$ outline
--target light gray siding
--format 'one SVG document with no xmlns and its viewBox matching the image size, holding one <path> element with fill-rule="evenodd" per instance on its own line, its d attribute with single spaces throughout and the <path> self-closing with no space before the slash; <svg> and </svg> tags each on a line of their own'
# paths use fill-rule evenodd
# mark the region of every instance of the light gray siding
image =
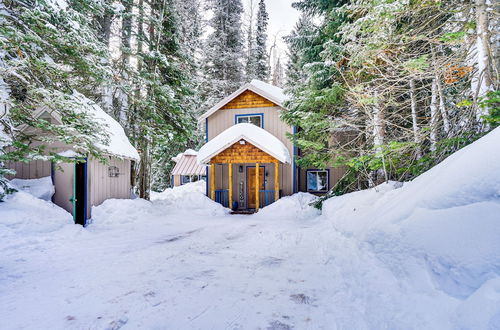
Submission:
<svg viewBox="0 0 500 330">
<path fill-rule="evenodd" d="M 263 113 L 264 129 L 278 138 L 287 148 L 293 158 L 293 144 L 287 137 L 287 133 L 293 133 L 293 129 L 280 119 L 280 115 L 281 107 L 275 107 L 244 108 L 240 109 L 221 109 L 208 117 L 208 139 L 210 140 L 228 128 L 235 124 L 236 115 L 253 114 Z M 293 194 L 293 168 L 291 164 L 280 164 L 280 173 L 281 189 L 284 196 Z M 221 177 L 222 172 L 218 170 L 215 175 L 216 189 L 227 189 L 227 187 L 219 188 L 224 186 L 223 182 L 218 182 L 218 178 L 228 178 L 228 173 L 224 173 L 225 177 Z M 233 175 L 237 173 L 233 170 Z"/>
</svg>

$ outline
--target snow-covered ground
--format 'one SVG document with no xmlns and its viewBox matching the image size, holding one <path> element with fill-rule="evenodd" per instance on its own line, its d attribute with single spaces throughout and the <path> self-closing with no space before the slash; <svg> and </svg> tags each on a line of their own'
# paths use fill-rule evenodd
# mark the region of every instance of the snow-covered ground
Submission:
<svg viewBox="0 0 500 330">
<path fill-rule="evenodd" d="M 491 152 L 500 144 L 500 128 L 479 141 L 455 154 L 433 169 L 412 182 L 403 184 L 388 183 L 373 189 L 334 198 L 326 202 L 322 213 L 308 206 L 313 196 L 303 193 L 287 197 L 251 216 L 232 215 L 203 195 L 203 183 L 195 183 L 154 195 L 153 202 L 141 200 L 110 200 L 93 210 L 93 224 L 84 229 L 71 224 L 71 216 L 50 203 L 33 197 L 22 191 L 11 196 L 0 207 L 0 329 L 394 329 L 500 329 L 500 153 Z"/>
</svg>

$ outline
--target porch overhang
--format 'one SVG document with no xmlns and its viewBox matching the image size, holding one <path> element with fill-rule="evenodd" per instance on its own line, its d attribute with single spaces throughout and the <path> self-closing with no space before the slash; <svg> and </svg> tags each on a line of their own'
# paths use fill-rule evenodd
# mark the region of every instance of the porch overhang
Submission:
<svg viewBox="0 0 500 330">
<path fill-rule="evenodd" d="M 210 164 L 216 161 L 219 163 L 240 163 L 244 162 L 255 163 L 277 162 L 286 163 L 291 163 L 290 153 L 284 144 L 276 137 L 263 129 L 252 124 L 242 123 L 230 127 L 208 142 L 199 150 L 197 160 L 199 164 Z"/>
</svg>

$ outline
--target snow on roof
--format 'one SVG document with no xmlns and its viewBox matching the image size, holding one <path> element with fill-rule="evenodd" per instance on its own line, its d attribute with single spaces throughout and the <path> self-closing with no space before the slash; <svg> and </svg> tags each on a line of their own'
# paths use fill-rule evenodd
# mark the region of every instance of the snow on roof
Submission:
<svg viewBox="0 0 500 330">
<path fill-rule="evenodd" d="M 225 105 L 245 91 L 249 90 L 271 101 L 281 107 L 283 107 L 284 103 L 287 99 L 287 97 L 284 93 L 282 89 L 278 87 L 259 80 L 254 79 L 251 82 L 244 85 L 236 91 L 222 100 L 216 104 L 201 116 L 198 121 L 200 122 L 207 118 Z"/>
<path fill-rule="evenodd" d="M 242 139 L 252 144 L 256 147 L 267 153 L 283 163 L 291 163 L 291 159 L 289 151 L 281 141 L 273 135 L 265 130 L 255 125 L 247 123 L 242 123 L 231 126 L 227 129 L 205 144 L 198 152 L 198 164 L 208 164 L 211 158 L 229 147 L 235 143 Z"/>
<path fill-rule="evenodd" d="M 172 158 L 172 159 L 174 162 L 178 162 L 182 157 L 183 155 L 190 156 L 195 156 L 199 153 L 198 152 L 192 149 L 187 149 L 187 150 L 183 152 L 178 154 L 177 156 L 173 157 Z"/>
<path fill-rule="evenodd" d="M 191 154 L 184 152 L 186 153 L 182 154 L 176 165 L 172 171 L 171 175 L 206 175 L 206 170 L 205 166 L 198 164 L 196 154 Z"/>
<path fill-rule="evenodd" d="M 85 111 L 97 121 L 103 124 L 104 128 L 109 136 L 109 144 L 105 145 L 100 143 L 96 143 L 96 146 L 103 151 L 119 157 L 129 158 L 135 160 L 139 160 L 140 158 L 137 150 L 133 147 L 125 133 L 123 127 L 114 119 L 109 115 L 97 104 L 78 92 L 74 91 L 72 96 L 78 103 L 82 105 L 81 108 L 75 111 Z"/>
<path fill-rule="evenodd" d="M 278 100 L 279 104 L 283 104 L 286 100 L 287 98 L 282 88 L 269 84 L 260 80 L 255 79 L 250 82 L 250 85 L 255 87 L 269 95 L 273 97 L 273 99 Z"/>
</svg>

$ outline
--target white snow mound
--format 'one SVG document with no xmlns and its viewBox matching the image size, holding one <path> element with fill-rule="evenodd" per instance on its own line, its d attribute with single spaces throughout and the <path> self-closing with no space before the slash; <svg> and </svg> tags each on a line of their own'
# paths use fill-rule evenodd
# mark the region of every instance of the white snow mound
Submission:
<svg viewBox="0 0 500 330">
<path fill-rule="evenodd" d="M 500 143 L 500 128 L 497 128 L 479 140 L 450 156 L 441 163 L 411 182 L 406 183 L 399 189 L 392 183 L 330 199 L 324 203 L 323 214 L 340 231 L 370 244 L 375 252 L 393 269 L 410 268 L 410 260 L 415 259 L 426 265 L 430 277 L 438 289 L 453 297 L 475 301 L 485 308 L 478 308 L 489 315 L 482 314 L 476 309 L 461 308 L 459 324 L 476 321 L 480 324 L 490 322 L 500 325 L 500 292 L 497 285 L 490 284 L 491 279 L 499 279 L 500 272 L 500 153 L 494 152 Z M 495 312 L 486 307 L 496 303 Z"/>
<path fill-rule="evenodd" d="M 310 193 L 299 192 L 290 196 L 282 197 L 277 201 L 259 210 L 260 211 L 252 216 L 258 218 L 274 219 L 279 218 L 299 220 L 314 218 L 320 215 L 320 211 L 312 206 L 310 205 L 318 198 Z"/>
<path fill-rule="evenodd" d="M 12 186 L 18 190 L 22 190 L 34 196 L 35 197 L 43 200 L 50 201 L 52 197 L 55 192 L 54 186 L 52 182 L 52 179 L 49 175 L 48 177 L 44 177 L 37 179 L 12 179 L 10 182 Z"/>
<path fill-rule="evenodd" d="M 54 232 L 68 225 L 74 226 L 72 215 L 63 209 L 52 203 L 35 197 L 23 191 L 18 191 L 6 197 L 4 202 L 0 202 L 0 239 L 13 236 L 20 237 L 34 234 Z"/>
</svg>

